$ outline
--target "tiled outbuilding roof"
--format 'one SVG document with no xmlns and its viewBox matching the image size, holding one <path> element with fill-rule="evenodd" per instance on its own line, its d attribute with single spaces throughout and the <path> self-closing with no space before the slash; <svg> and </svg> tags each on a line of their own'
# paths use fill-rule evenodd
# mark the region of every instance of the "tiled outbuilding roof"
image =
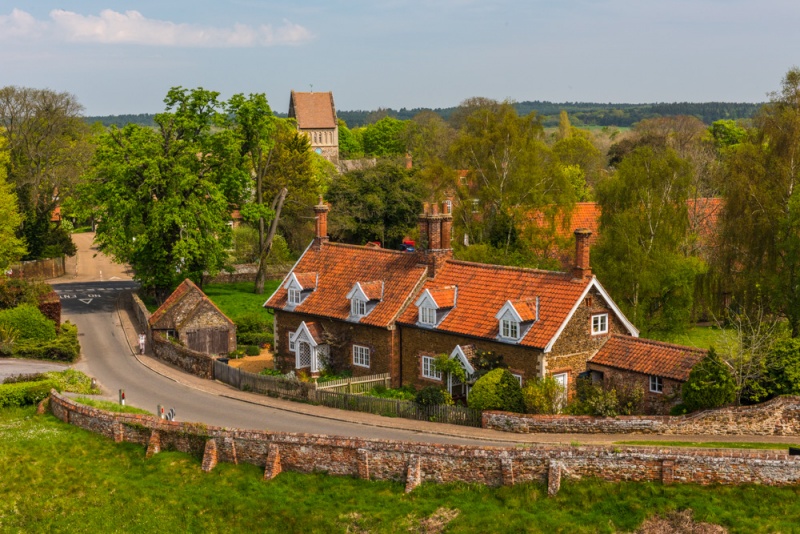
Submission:
<svg viewBox="0 0 800 534">
<path fill-rule="evenodd" d="M 591 359 L 590 363 L 597 364 L 650 375 L 655 375 L 682 381 L 686 381 L 692 368 L 705 357 L 708 351 L 651 340 L 622 335 L 614 334 Z"/>
<path fill-rule="evenodd" d="M 289 116 L 296 118 L 299 129 L 324 128 L 336 128 L 336 118 L 332 92 L 299 92 L 291 91 Z"/>
<path fill-rule="evenodd" d="M 360 319 L 359 323 L 383 327 L 390 326 L 407 303 L 415 294 L 427 271 L 425 266 L 419 264 L 417 254 L 326 242 L 320 246 L 308 248 L 292 271 L 301 273 L 314 272 L 318 274 L 317 288 L 294 308 L 294 312 L 345 320 L 350 316 L 350 302 L 346 297 L 356 282 L 360 282 L 364 291 L 368 285 L 370 294 L 375 290 L 380 299 L 380 288 L 363 282 L 381 281 L 383 286 L 382 298 L 367 316 Z M 287 306 L 287 291 L 282 284 L 263 306 L 281 310 Z"/>
<path fill-rule="evenodd" d="M 520 345 L 545 349 L 559 332 L 566 320 L 594 279 L 573 279 L 572 275 L 567 273 L 510 267 L 448 260 L 442 269 L 437 271 L 435 281 L 427 281 L 424 289 L 452 285 L 458 288 L 457 304 L 437 326 L 435 330 L 495 340 L 498 335 L 499 323 L 495 315 L 509 299 L 513 302 L 539 299 L 540 307 L 539 320 L 534 323 L 519 342 Z M 397 322 L 412 325 L 417 323 L 418 307 L 412 303 Z M 525 315 L 536 314 L 528 306 Z"/>
<path fill-rule="evenodd" d="M 196 308 L 202 304 L 208 305 L 229 323 L 234 324 L 205 294 L 200 288 L 189 279 L 185 279 L 150 317 L 149 321 L 150 327 L 161 330 L 166 329 L 178 329 L 185 323 L 185 319 L 191 315 L 190 312 L 179 324 L 173 316 L 172 310 L 190 294 L 195 292 L 197 301 Z"/>
</svg>

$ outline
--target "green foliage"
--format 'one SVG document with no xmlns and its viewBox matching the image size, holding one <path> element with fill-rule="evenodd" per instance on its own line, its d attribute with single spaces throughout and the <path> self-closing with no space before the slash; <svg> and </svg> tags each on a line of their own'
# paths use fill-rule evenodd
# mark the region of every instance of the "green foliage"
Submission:
<svg viewBox="0 0 800 534">
<path fill-rule="evenodd" d="M 34 382 L 24 382 L 0 385 L 0 408 L 13 407 L 18 407 L 36 404 L 49 396 L 51 389 L 58 389 L 53 381 L 46 380 Z"/>
<path fill-rule="evenodd" d="M 564 403 L 566 396 L 566 392 L 561 384 L 555 380 L 551 375 L 544 378 L 537 378 L 528 381 L 522 389 L 526 413 L 537 414 L 555 414 L 559 413 Z"/>
<path fill-rule="evenodd" d="M 329 232 L 335 240 L 361 245 L 369 241 L 380 241 L 385 248 L 395 248 L 400 245 L 404 237 L 416 232 L 418 215 L 422 208 L 422 186 L 413 174 L 400 166 L 384 162 L 373 168 L 348 172 L 332 183 L 326 197 L 336 208 L 330 213 Z"/>
<path fill-rule="evenodd" d="M 259 258 L 259 238 L 257 229 L 248 225 L 241 225 L 233 229 L 232 236 L 232 242 L 233 246 L 232 255 L 232 262 L 235 264 L 241 264 L 256 263 Z"/>
<path fill-rule="evenodd" d="M 362 139 L 365 155 L 370 156 L 393 156 L 405 154 L 404 132 L 406 127 L 406 122 L 387 116 L 364 128 L 362 135 Z"/>
<path fill-rule="evenodd" d="M 764 386 L 771 396 L 782 395 L 800 395 L 800 338 L 779 340 L 771 348 L 766 359 L 767 374 Z"/>
<path fill-rule="evenodd" d="M 620 415 L 634 415 L 643 413 L 644 389 L 638 384 L 634 384 L 623 381 L 610 381 L 602 383 L 595 383 L 590 380 L 581 378 L 576 381 L 576 398 L 568 407 L 569 413 L 609 417 Z"/>
<path fill-rule="evenodd" d="M 524 398 L 518 381 L 507 369 L 497 368 L 490 371 L 477 380 L 470 391 L 468 402 L 469 407 L 478 410 L 498 410 L 521 413 L 525 410 Z"/>
<path fill-rule="evenodd" d="M 379 398 L 383 398 L 404 400 L 415 401 L 418 392 L 411 386 L 404 386 L 400 388 L 388 388 L 382 385 L 376 385 L 364 395 Z"/>
<path fill-rule="evenodd" d="M 459 360 L 455 358 L 450 358 L 447 354 L 438 354 L 434 360 L 434 366 L 436 370 L 442 373 L 451 375 L 463 383 L 467 380 L 466 373 Z"/>
<path fill-rule="evenodd" d="M 728 366 L 717 354 L 712 347 L 704 359 L 693 368 L 688 379 L 682 386 L 682 400 L 689 411 L 716 408 L 733 402 L 736 397 L 736 386 Z"/>
<path fill-rule="evenodd" d="M 14 345 L 21 335 L 17 329 L 9 325 L 0 324 L 0 356 L 7 356 L 12 353 Z"/>
<path fill-rule="evenodd" d="M 154 415 L 150 412 L 130 405 L 121 405 L 117 402 L 116 402 L 79 396 L 71 399 L 75 402 L 106 411 L 116 413 L 123 413 L 149 415 Z"/>
<path fill-rule="evenodd" d="M 56 326 L 53 321 L 46 318 L 37 307 L 30 304 L 23 304 L 13 308 L 4 310 L 0 310 L 0 324 L 13 329 L 18 333 L 20 341 L 28 340 L 41 341 L 49 341 L 56 338 Z"/>
<path fill-rule="evenodd" d="M 22 218 L 18 210 L 18 200 L 12 184 L 6 182 L 6 167 L 9 162 L 9 154 L 4 150 L 7 143 L 5 138 L 0 135 L 0 272 L 6 271 L 10 265 L 20 260 L 27 253 L 25 242 L 16 235 L 22 222 Z"/>
<path fill-rule="evenodd" d="M 718 147 L 722 147 L 726 148 L 734 146 L 744 141 L 747 135 L 747 130 L 738 125 L 736 121 L 723 119 L 715 121 L 709 128 L 709 131 Z"/>
<path fill-rule="evenodd" d="M 46 295 L 53 290 L 48 284 L 40 282 L 32 282 L 21 279 L 0 277 L 0 309 L 4 309 L 13 308 L 22 304 L 30 304 L 36 306 L 42 296 Z"/>
<path fill-rule="evenodd" d="M 20 358 L 40 359 L 67 362 L 73 362 L 80 356 L 80 346 L 77 334 L 77 327 L 68 322 L 64 322 L 61 326 L 58 336 L 54 339 L 46 341 L 30 340 L 21 340 L 15 343 L 13 347 L 12 356 Z"/>
<path fill-rule="evenodd" d="M 260 347 L 256 345 L 247 345 L 244 347 L 244 351 L 247 356 L 256 356 L 260 355 Z"/>
<path fill-rule="evenodd" d="M 448 392 L 440 387 L 436 386 L 426 386 L 417 392 L 414 398 L 414 402 L 418 405 L 423 406 L 451 405 L 455 403 Z"/>
<path fill-rule="evenodd" d="M 260 375 L 267 376 L 283 376 L 283 374 L 280 370 L 276 369 L 262 369 L 259 373 Z"/>
<path fill-rule="evenodd" d="M 82 372 L 74 369 L 66 369 L 62 371 L 54 371 L 43 373 L 43 376 L 54 383 L 56 388 L 60 391 L 70 392 L 84 394 L 101 394 L 99 388 L 92 388 L 91 383 L 92 379 Z"/>
<path fill-rule="evenodd" d="M 358 130 L 354 131 L 349 129 L 344 120 L 338 118 L 338 130 L 339 152 L 341 159 L 357 159 L 364 156 L 364 150 L 361 132 Z"/>
</svg>

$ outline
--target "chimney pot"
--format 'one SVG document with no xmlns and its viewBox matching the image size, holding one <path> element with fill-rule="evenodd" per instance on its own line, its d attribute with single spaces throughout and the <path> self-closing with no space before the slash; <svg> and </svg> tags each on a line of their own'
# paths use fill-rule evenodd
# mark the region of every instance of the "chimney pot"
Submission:
<svg viewBox="0 0 800 534">
<path fill-rule="evenodd" d="M 327 234 L 327 214 L 329 210 L 329 206 L 324 201 L 321 194 L 319 197 L 319 204 L 313 207 L 316 217 L 316 226 L 315 245 L 319 247 L 323 241 L 327 241 L 329 238 Z"/>
</svg>

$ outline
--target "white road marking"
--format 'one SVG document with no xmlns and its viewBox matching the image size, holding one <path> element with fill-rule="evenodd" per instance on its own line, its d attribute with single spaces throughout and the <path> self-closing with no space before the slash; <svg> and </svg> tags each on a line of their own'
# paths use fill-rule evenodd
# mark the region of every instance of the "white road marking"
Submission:
<svg viewBox="0 0 800 534">
<path fill-rule="evenodd" d="M 91 298 L 87 299 L 78 299 L 82 302 L 86 304 L 90 304 L 93 299 Z"/>
</svg>

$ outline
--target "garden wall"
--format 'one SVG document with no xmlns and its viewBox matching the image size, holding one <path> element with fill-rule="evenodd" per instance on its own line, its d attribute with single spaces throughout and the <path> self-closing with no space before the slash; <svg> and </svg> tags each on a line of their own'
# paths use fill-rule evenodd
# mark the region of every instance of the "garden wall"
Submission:
<svg viewBox="0 0 800 534">
<path fill-rule="evenodd" d="M 41 280 L 60 277 L 66 273 L 65 256 L 57 258 L 48 258 L 39 260 L 27 261 L 16 264 L 11 267 L 11 276 L 28 280 Z"/>
<path fill-rule="evenodd" d="M 247 463 L 265 467 L 264 479 L 271 479 L 283 470 L 307 473 L 319 472 L 377 480 L 406 481 L 406 492 L 423 482 L 465 482 L 499 486 L 533 481 L 547 483 L 550 495 L 558 492 L 562 475 L 573 478 L 594 477 L 611 481 L 661 481 L 666 484 L 677 482 L 732 485 L 750 483 L 777 485 L 797 484 L 800 479 L 800 458 L 780 452 L 762 452 L 649 447 L 570 446 L 541 446 L 504 448 L 448 445 L 435 445 L 372 439 L 353 439 L 306 434 L 226 429 L 199 424 L 164 421 L 152 416 L 111 413 L 78 404 L 52 390 L 50 400 L 50 411 L 61 420 L 121 442 L 128 441 L 146 446 L 148 458 L 162 450 L 176 450 L 202 457 L 202 468 L 209 472 L 218 462 Z"/>
<path fill-rule="evenodd" d="M 232 266 L 236 269 L 232 273 L 224 271 L 213 277 L 206 274 L 203 275 L 203 285 L 211 283 L 255 282 L 257 271 L 257 264 L 241 264 Z M 267 265 L 266 279 L 281 279 L 285 277 L 291 269 L 292 264 Z"/>
<path fill-rule="evenodd" d="M 192 350 L 175 342 L 167 340 L 164 336 L 157 332 L 151 334 L 152 342 L 152 351 L 155 357 L 165 362 L 175 366 L 186 372 L 204 379 L 213 379 L 213 364 L 215 359 L 210 355 Z"/>
<path fill-rule="evenodd" d="M 491 411 L 483 412 L 483 428 L 519 433 L 598 433 L 621 434 L 633 433 L 652 434 L 737 435 L 774 435 L 783 436 L 800 435 L 800 396 L 782 396 L 757 405 L 724 408 L 704 411 L 682 416 L 628 416 L 606 417 L 556 415 L 530 415 Z"/>
<path fill-rule="evenodd" d="M 148 344 L 152 347 L 152 333 L 149 325 L 149 321 L 151 314 L 147 309 L 140 297 L 134 292 L 128 293 L 130 300 L 128 304 L 138 322 L 137 332 L 145 332 Z"/>
</svg>

